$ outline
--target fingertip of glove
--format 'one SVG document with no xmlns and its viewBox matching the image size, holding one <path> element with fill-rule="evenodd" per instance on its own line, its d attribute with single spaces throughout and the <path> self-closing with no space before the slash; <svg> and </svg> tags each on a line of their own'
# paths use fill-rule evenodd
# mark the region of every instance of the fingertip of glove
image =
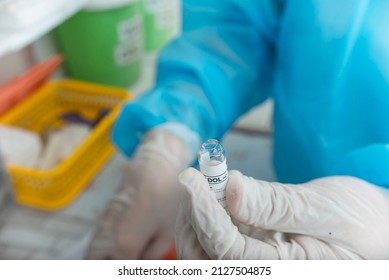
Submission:
<svg viewBox="0 0 389 280">
<path fill-rule="evenodd" d="M 198 171 L 195 169 L 191 167 L 185 169 L 179 174 L 178 179 L 180 183 L 185 184 L 193 180 L 193 177 L 197 176 Z"/>
<path fill-rule="evenodd" d="M 229 175 L 226 191 L 229 196 L 234 197 L 237 195 L 237 191 L 240 185 L 241 187 L 242 183 L 242 173 L 236 170 L 231 170 L 233 171 L 229 171 Z"/>
<path fill-rule="evenodd" d="M 243 176 L 242 173 L 236 170 L 231 170 L 233 171 L 229 171 L 229 177 L 226 189 L 226 194 L 227 204 L 230 210 L 233 211 L 237 207 L 237 203 L 240 199 L 242 195 L 241 188 L 243 184 L 243 179 L 242 181 Z"/>
<path fill-rule="evenodd" d="M 197 182 L 201 181 L 199 180 L 204 180 L 204 176 L 197 170 L 195 168 L 189 167 L 184 170 L 179 174 L 178 179 L 179 185 L 180 185 L 186 188 L 185 189 L 189 190 L 193 189 L 193 187 L 198 185 Z"/>
</svg>

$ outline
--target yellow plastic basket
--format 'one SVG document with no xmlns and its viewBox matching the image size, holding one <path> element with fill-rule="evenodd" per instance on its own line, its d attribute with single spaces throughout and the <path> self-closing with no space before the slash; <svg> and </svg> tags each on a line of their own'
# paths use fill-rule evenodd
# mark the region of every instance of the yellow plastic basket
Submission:
<svg viewBox="0 0 389 280">
<path fill-rule="evenodd" d="M 46 210 L 56 210 L 67 206 L 83 190 L 114 152 L 114 148 L 110 142 L 110 130 L 123 102 L 129 99 L 130 95 L 127 91 L 117 88 L 109 87 L 72 80 L 64 80 L 48 83 L 43 86 L 24 102 L 10 111 L 0 118 L 0 123 L 17 126 L 40 133 L 49 127 L 53 127 L 61 125 L 59 118 L 62 113 L 77 111 L 83 115 L 92 118 L 97 116 L 101 110 L 109 109 L 110 111 L 92 130 L 84 142 L 65 160 L 52 170 L 43 171 L 12 166 L 6 166 L 14 186 L 16 199 L 22 204 Z"/>
</svg>

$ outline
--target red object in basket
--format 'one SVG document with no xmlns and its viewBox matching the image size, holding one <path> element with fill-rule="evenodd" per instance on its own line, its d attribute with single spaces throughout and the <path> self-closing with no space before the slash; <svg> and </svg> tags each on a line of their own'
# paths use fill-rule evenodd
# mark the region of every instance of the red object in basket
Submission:
<svg viewBox="0 0 389 280">
<path fill-rule="evenodd" d="M 164 257 L 163 260 L 177 260 L 176 252 L 176 248 L 174 244 Z"/>
<path fill-rule="evenodd" d="M 61 63 L 63 59 L 61 55 L 56 54 L 44 62 L 33 66 L 25 73 L 7 82 L 4 86 L 0 87 L 0 115 L 4 113 L 13 106 L 22 100 L 30 94 L 37 88 L 46 81 L 46 80 L 58 67 Z"/>
</svg>

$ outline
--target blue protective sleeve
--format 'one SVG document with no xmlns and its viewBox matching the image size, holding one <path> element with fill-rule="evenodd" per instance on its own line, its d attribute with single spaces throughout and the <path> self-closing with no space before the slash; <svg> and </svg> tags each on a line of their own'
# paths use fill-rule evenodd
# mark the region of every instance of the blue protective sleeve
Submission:
<svg viewBox="0 0 389 280">
<path fill-rule="evenodd" d="M 157 125 L 167 122 L 178 122 L 186 125 L 201 136 L 203 140 L 209 138 L 219 138 L 234 122 L 239 116 L 264 100 L 269 96 L 274 58 L 274 41 L 277 31 L 277 23 L 281 8 L 278 1 L 270 0 L 183 0 L 183 34 L 165 48 L 159 59 L 156 87 L 136 100 L 125 105 L 113 129 L 113 141 L 125 154 L 130 155 L 147 130 Z"/>
</svg>

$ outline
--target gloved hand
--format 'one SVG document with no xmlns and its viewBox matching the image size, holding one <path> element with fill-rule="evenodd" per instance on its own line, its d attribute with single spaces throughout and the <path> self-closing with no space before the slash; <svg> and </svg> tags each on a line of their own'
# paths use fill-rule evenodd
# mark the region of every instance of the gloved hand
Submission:
<svg viewBox="0 0 389 280">
<path fill-rule="evenodd" d="M 388 190 L 375 186 L 357 178 L 344 176 L 326 177 L 298 185 L 265 182 L 244 176 L 240 172 L 234 171 L 229 172 L 229 179 L 226 189 L 227 205 L 232 217 L 227 215 L 224 209 L 219 205 L 202 174 L 191 167 L 179 175 L 179 186 L 182 190 L 179 210 L 176 225 L 176 242 L 178 257 L 184 259 L 357 259 L 389 259 L 389 197 Z"/>
<path fill-rule="evenodd" d="M 125 170 L 124 179 L 118 193 L 112 200 L 91 244 L 87 255 L 87 259 L 161 259 L 174 243 L 174 223 L 178 204 L 177 197 L 177 179 L 180 172 L 192 162 L 192 154 L 186 144 L 174 135 L 158 129 L 154 129 L 147 134 L 135 153 L 129 165 Z"/>
</svg>

